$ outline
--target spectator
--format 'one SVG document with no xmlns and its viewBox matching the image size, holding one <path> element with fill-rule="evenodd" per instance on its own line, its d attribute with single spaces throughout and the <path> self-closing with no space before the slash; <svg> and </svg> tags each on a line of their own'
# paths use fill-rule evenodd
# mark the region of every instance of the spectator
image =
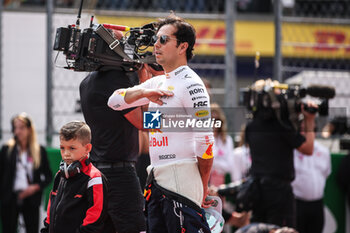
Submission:
<svg viewBox="0 0 350 233">
<path fill-rule="evenodd" d="M 202 78 L 202 80 L 207 90 L 208 94 L 211 100 L 213 98 L 212 93 L 212 88 L 213 88 L 210 81 L 208 79 L 204 78 Z"/>
<path fill-rule="evenodd" d="M 30 118 L 26 113 L 21 113 L 12 118 L 11 123 L 13 136 L 2 148 L 0 152 L 0 192 L 1 208 L 2 232 L 7 233 L 13 233 L 17 232 L 17 223 L 19 212 L 23 216 L 25 227 L 27 233 L 37 233 L 39 230 L 39 209 L 44 188 L 51 182 L 52 176 L 45 148 L 39 145 L 33 121 Z"/>
<path fill-rule="evenodd" d="M 234 167 L 233 160 L 233 141 L 231 136 L 227 134 L 227 126 L 226 117 L 224 113 L 218 104 L 215 103 L 211 104 L 211 109 L 212 117 L 217 121 L 221 121 L 221 128 L 213 128 L 214 136 L 214 140 L 213 152 L 215 159 L 213 162 L 210 179 L 210 185 L 218 186 L 225 183 L 225 175 L 230 173 L 231 181 L 234 176 L 233 165 Z"/>
<path fill-rule="evenodd" d="M 293 190 L 296 200 L 296 214 L 297 222 L 296 228 L 299 233 L 320 233 L 323 231 L 324 221 L 324 209 L 323 198 L 326 181 L 331 172 L 331 161 L 329 149 L 316 141 L 314 143 L 314 150 L 312 156 L 307 156 L 296 150 L 294 150 L 294 155 L 295 179 L 292 183 Z"/>
<path fill-rule="evenodd" d="M 241 180 L 242 178 L 246 178 L 249 174 L 251 166 L 251 157 L 249 147 L 247 143 L 245 143 L 245 125 L 243 125 L 241 129 L 240 141 L 237 148 L 234 149 L 233 154 L 233 171 L 232 180 L 233 182 Z"/>
<path fill-rule="evenodd" d="M 350 208 L 350 178 L 349 180 L 350 174 L 350 154 L 348 154 L 341 160 L 336 177 L 337 182 L 341 190 L 345 193 L 348 205 L 348 208 Z"/>
</svg>

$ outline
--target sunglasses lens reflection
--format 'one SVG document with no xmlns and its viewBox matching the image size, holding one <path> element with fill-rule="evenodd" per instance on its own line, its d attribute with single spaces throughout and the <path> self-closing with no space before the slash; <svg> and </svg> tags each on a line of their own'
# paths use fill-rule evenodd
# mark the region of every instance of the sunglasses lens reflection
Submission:
<svg viewBox="0 0 350 233">
<path fill-rule="evenodd" d="M 168 36 L 167 35 L 163 35 L 159 37 L 155 35 L 152 37 L 153 43 L 156 43 L 158 40 L 159 38 L 159 42 L 163 45 L 166 44 L 168 40 Z"/>
<path fill-rule="evenodd" d="M 155 35 L 153 36 L 152 37 L 152 42 L 155 43 L 157 42 L 158 38 L 159 37 Z"/>
<path fill-rule="evenodd" d="M 166 35 L 162 35 L 160 38 L 160 43 L 164 45 L 167 41 L 167 36 Z"/>
</svg>

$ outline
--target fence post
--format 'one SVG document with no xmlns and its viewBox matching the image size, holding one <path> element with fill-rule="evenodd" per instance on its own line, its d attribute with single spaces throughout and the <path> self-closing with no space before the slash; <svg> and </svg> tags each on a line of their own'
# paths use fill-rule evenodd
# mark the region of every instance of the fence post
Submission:
<svg viewBox="0 0 350 233">
<path fill-rule="evenodd" d="M 226 48 L 225 63 L 226 67 L 225 72 L 225 100 L 224 104 L 226 108 L 233 107 L 237 106 L 237 95 L 236 91 L 237 87 L 236 70 L 236 63 L 235 56 L 234 39 L 235 17 L 236 7 L 235 0 L 226 0 L 226 7 L 225 11 L 226 15 Z"/>
<path fill-rule="evenodd" d="M 282 64 L 281 43 L 281 29 L 282 13 L 282 9 L 281 2 L 278 0 L 274 2 L 274 14 L 275 34 L 275 47 L 274 66 L 274 71 L 273 76 L 274 74 L 274 79 L 279 81 L 280 82 L 284 81 L 282 79 L 281 70 Z"/>
<path fill-rule="evenodd" d="M 52 56 L 53 52 L 52 41 L 53 11 L 54 7 L 54 1 L 52 0 L 47 0 L 46 2 L 47 18 L 47 62 L 46 66 L 47 70 L 46 72 L 47 76 L 46 95 L 46 142 L 47 146 L 51 146 L 52 144 L 53 129 L 52 112 L 52 107 L 53 103 L 52 98 Z"/>
</svg>

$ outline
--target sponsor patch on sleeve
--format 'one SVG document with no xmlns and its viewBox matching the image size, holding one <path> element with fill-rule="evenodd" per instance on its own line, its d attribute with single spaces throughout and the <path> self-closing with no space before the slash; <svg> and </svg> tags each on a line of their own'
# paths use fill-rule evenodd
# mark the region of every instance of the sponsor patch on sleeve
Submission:
<svg viewBox="0 0 350 233">
<path fill-rule="evenodd" d="M 114 93 L 114 95 L 120 95 L 124 97 L 126 93 L 126 90 L 124 89 L 120 89 L 122 90 L 116 90 Z"/>
<path fill-rule="evenodd" d="M 210 114 L 209 113 L 207 110 L 200 110 L 196 112 L 195 115 L 197 117 L 204 117 Z"/>
<path fill-rule="evenodd" d="M 212 143 L 210 144 L 209 144 L 205 152 L 203 153 L 202 158 L 205 159 L 209 159 L 213 158 L 213 150 L 212 152 L 213 143 Z"/>
</svg>

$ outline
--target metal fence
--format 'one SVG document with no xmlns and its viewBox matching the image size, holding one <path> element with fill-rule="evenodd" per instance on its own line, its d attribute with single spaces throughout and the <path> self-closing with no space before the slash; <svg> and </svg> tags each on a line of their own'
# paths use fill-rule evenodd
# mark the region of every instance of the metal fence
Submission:
<svg viewBox="0 0 350 233">
<path fill-rule="evenodd" d="M 308 70 L 329 71 L 339 71 L 350 70 L 350 39 L 344 26 L 350 25 L 350 1 L 346 0 L 325 1 L 317 0 L 297 0 L 293 8 L 284 10 L 282 20 L 284 27 L 282 43 L 282 50 L 285 54 L 283 58 L 282 67 L 283 79 L 290 77 L 302 71 Z M 292 50 L 298 56 L 289 56 Z"/>
<path fill-rule="evenodd" d="M 153 12 L 162 12 L 171 10 L 182 13 L 186 12 L 191 13 L 225 13 L 225 0 L 85 0 L 84 7 L 87 9 L 110 10 Z M 236 0 L 236 7 L 238 12 L 265 13 L 272 12 L 272 5 L 271 0 Z M 16 9 L 20 7 L 27 8 L 35 7 L 39 8 L 45 6 L 46 1 L 42 0 L 5 0 L 4 4 L 7 9 Z M 67 8 L 78 7 L 81 2 L 77 0 L 54 0 L 54 6 L 60 8 Z"/>
<path fill-rule="evenodd" d="M 296 0 L 293 8 L 284 9 L 282 19 L 282 33 L 283 37 L 281 44 L 283 57 L 281 70 L 283 80 L 290 78 L 305 86 L 316 84 L 330 85 L 336 88 L 336 98 L 329 101 L 329 104 L 331 109 L 328 121 L 335 117 L 347 117 L 350 112 L 350 92 L 347 87 L 350 80 L 350 33 L 349 29 L 350 21 L 350 1 L 344 0 L 327 1 L 315 0 Z M 292 52 L 295 55 L 291 56 Z"/>
</svg>

